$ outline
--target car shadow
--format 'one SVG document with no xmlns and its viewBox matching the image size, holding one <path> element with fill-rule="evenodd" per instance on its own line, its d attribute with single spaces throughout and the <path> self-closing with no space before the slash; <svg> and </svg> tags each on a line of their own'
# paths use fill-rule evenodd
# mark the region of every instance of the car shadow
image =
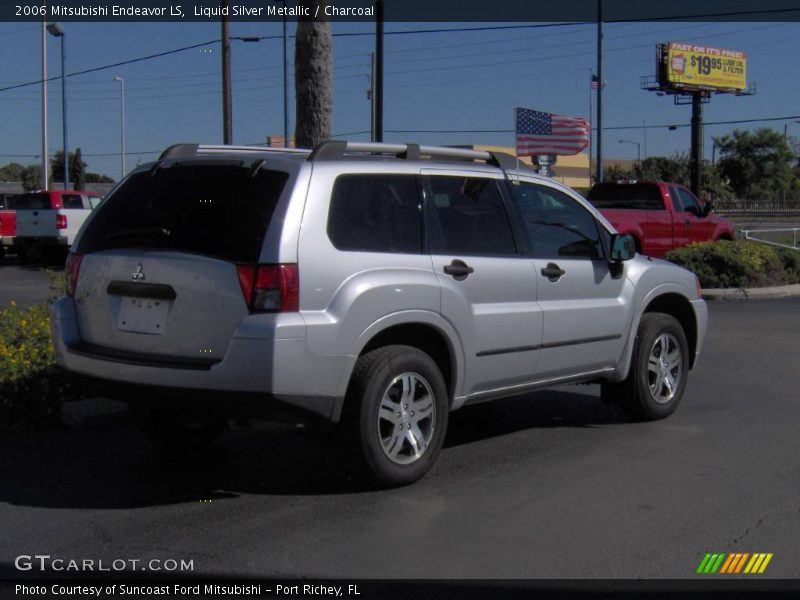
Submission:
<svg viewBox="0 0 800 600">
<path fill-rule="evenodd" d="M 230 429 L 208 447 L 193 451 L 179 451 L 163 448 L 152 443 L 131 423 L 126 422 L 89 430 L 58 430 L 45 433 L 6 435 L 0 442 L 0 503 L 36 507 L 86 509 L 122 509 L 180 503 L 224 501 L 245 494 L 284 495 L 332 495 L 364 493 L 370 490 L 349 474 L 343 453 L 333 437 L 287 425 L 268 426 L 265 430 Z M 526 430 L 555 427 L 595 427 L 626 421 L 617 409 L 603 405 L 596 394 L 577 393 L 573 391 L 545 391 L 519 397 L 465 408 L 452 413 L 445 449 Z"/>
</svg>

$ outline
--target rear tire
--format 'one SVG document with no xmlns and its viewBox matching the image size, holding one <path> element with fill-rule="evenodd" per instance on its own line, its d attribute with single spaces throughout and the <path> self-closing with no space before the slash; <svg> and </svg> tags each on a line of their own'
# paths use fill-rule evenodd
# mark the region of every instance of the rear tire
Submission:
<svg viewBox="0 0 800 600">
<path fill-rule="evenodd" d="M 139 425 L 151 440 L 166 447 L 186 449 L 198 448 L 207 445 L 217 437 L 227 426 L 226 420 L 220 416 L 199 414 L 155 407 L 148 407 L 140 412 Z"/>
<path fill-rule="evenodd" d="M 689 368 L 689 348 L 683 328 L 673 316 L 662 313 L 645 313 L 640 322 L 634 346 L 632 360 L 628 377 L 620 383 L 605 383 L 602 387 L 603 400 L 612 403 L 619 403 L 624 412 L 635 420 L 644 421 L 664 419 L 676 410 L 684 394 Z"/>
<path fill-rule="evenodd" d="M 341 429 L 348 458 L 357 473 L 378 487 L 395 487 L 410 484 L 422 478 L 434 464 L 442 447 L 447 427 L 449 407 L 447 390 L 444 379 L 434 360 L 427 354 L 411 346 L 393 345 L 374 350 L 359 358 L 352 375 L 344 407 Z"/>
</svg>

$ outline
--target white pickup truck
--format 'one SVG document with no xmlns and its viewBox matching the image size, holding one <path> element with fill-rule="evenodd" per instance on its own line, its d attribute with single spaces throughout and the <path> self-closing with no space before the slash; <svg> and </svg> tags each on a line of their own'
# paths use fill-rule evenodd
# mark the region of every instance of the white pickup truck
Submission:
<svg viewBox="0 0 800 600">
<path fill-rule="evenodd" d="M 27 193 L 8 197 L 6 201 L 7 209 L 15 211 L 15 230 L 12 236 L 4 236 L 3 243 L 15 251 L 22 260 L 28 262 L 36 262 L 49 255 L 57 253 L 66 253 L 85 220 L 101 200 L 100 194 L 94 192 L 51 190 L 49 191 Z"/>
</svg>

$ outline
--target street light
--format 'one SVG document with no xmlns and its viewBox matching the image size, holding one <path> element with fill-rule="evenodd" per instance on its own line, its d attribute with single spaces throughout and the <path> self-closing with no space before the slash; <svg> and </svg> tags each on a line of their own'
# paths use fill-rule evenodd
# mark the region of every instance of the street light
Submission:
<svg viewBox="0 0 800 600">
<path fill-rule="evenodd" d="M 47 90 L 47 36 L 45 20 L 42 20 L 41 31 L 41 117 L 42 125 L 41 129 L 42 137 L 41 176 L 42 182 L 41 189 L 46 192 L 48 188 L 49 156 L 48 151 Z"/>
<path fill-rule="evenodd" d="M 65 33 L 59 23 L 48 23 L 46 27 L 48 32 L 55 37 L 60 38 L 61 54 L 61 70 L 62 104 L 62 131 L 63 153 L 63 166 L 64 190 L 69 190 L 69 167 L 68 152 L 67 129 L 67 104 L 65 82 Z"/>
<path fill-rule="evenodd" d="M 125 172 L 125 95 L 124 78 L 115 75 L 114 80 L 120 82 L 120 119 L 121 141 L 121 176 L 120 180 L 124 178 Z"/>
<path fill-rule="evenodd" d="M 627 143 L 636 145 L 637 149 L 637 162 L 639 166 L 640 170 L 641 168 L 641 144 L 638 142 L 630 140 L 619 140 L 618 143 Z"/>
</svg>

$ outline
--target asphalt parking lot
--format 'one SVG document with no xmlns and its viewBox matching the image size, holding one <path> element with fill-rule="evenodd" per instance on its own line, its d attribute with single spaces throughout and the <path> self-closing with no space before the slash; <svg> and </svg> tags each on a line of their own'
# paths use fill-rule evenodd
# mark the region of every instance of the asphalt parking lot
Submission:
<svg viewBox="0 0 800 600">
<path fill-rule="evenodd" d="M 463 578 L 692 578 L 706 552 L 767 552 L 775 554 L 763 577 L 800 578 L 800 451 L 797 341 L 800 337 L 800 298 L 710 303 L 710 332 L 699 366 L 693 371 L 682 407 L 666 422 L 630 423 L 617 409 L 601 404 L 597 386 L 566 387 L 454 412 L 445 449 L 429 477 L 412 486 L 392 491 L 366 491 L 347 479 L 339 452 L 320 436 L 284 427 L 258 431 L 235 429 L 226 432 L 212 447 L 193 455 L 158 449 L 126 422 L 95 429 L 0 436 L 0 576 L 15 576 L 14 559 L 19 554 L 48 554 L 69 559 L 193 559 L 195 574 L 322 577 Z M 12 267 L 0 267 L 4 295 Z"/>
</svg>

